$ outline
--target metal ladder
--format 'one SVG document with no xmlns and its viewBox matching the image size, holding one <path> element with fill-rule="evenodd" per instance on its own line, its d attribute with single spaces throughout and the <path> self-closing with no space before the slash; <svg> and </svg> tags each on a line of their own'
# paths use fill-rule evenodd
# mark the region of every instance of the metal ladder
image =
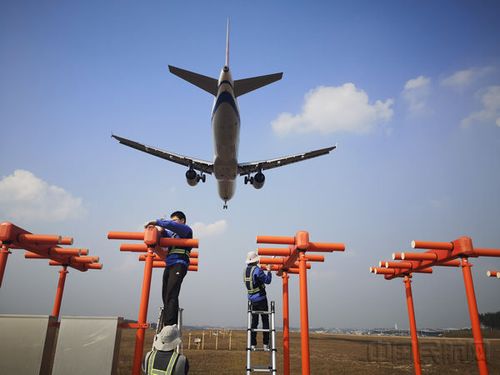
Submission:
<svg viewBox="0 0 500 375">
<path fill-rule="evenodd" d="M 250 301 L 248 301 L 247 337 L 246 358 L 247 356 L 246 370 L 246 374 L 249 375 L 253 372 L 268 372 L 276 375 L 276 347 L 275 324 L 275 302 L 271 300 L 270 311 L 256 311 L 252 310 Z M 270 348 L 269 352 L 270 356 L 269 360 L 270 364 L 266 366 L 251 366 L 251 355 L 252 351 L 265 351 L 263 347 L 259 348 L 251 349 L 251 332 L 270 332 Z M 251 327 L 252 314 L 265 314 L 270 315 L 270 325 L 269 329 L 261 329 L 257 328 L 253 329 Z"/>
<path fill-rule="evenodd" d="M 156 335 L 160 333 L 160 332 L 164 326 L 164 319 L 165 317 L 163 313 L 164 308 L 160 306 L 156 329 Z M 178 318 L 177 325 L 179 332 L 180 337 L 182 337 L 182 331 L 183 319 L 182 321 L 183 308 L 179 308 L 178 311 Z M 181 343 L 177 345 L 176 350 L 179 354 L 182 354 L 182 350 L 183 348 L 182 341 Z M 154 339 L 153 342 L 154 344 Z"/>
</svg>

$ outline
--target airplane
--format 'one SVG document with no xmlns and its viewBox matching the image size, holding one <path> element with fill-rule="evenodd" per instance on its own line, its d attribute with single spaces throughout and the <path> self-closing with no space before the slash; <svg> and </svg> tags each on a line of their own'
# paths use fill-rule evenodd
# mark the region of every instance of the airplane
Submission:
<svg viewBox="0 0 500 375">
<path fill-rule="evenodd" d="M 224 202 L 223 208 L 227 210 L 227 202 L 234 196 L 237 175 L 244 176 L 244 183 L 252 185 L 255 189 L 261 189 L 266 181 L 262 171 L 328 154 L 335 149 L 337 145 L 303 153 L 267 160 L 239 163 L 238 154 L 240 123 L 240 116 L 237 101 L 237 97 L 282 79 L 283 72 L 249 78 L 233 80 L 229 66 L 229 21 L 228 19 L 226 35 L 226 46 L 225 63 L 222 69 L 218 80 L 213 78 L 169 65 L 169 71 L 173 74 L 206 91 L 215 97 L 213 105 L 211 118 L 214 147 L 214 157 L 213 162 L 192 158 L 136 142 L 116 135 L 112 135 L 119 143 L 189 168 L 185 174 L 187 182 L 191 187 L 197 185 L 199 181 L 206 182 L 206 174 L 214 174 L 218 184 L 218 192 L 220 197 Z"/>
</svg>

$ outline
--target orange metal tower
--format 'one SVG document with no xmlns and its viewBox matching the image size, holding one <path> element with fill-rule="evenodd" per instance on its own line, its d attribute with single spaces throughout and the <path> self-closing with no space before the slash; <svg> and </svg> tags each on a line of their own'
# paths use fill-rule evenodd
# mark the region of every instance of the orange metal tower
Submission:
<svg viewBox="0 0 500 375">
<path fill-rule="evenodd" d="M 305 231 L 298 231 L 294 237 L 272 236 L 257 236 L 257 243 L 290 245 L 288 248 L 258 248 L 258 255 L 264 255 L 273 256 L 273 258 L 260 258 L 261 265 L 272 265 L 272 270 L 276 271 L 278 276 L 282 276 L 283 286 L 283 354 L 284 358 L 283 369 L 283 374 L 290 375 L 289 329 L 288 274 L 299 274 L 300 306 L 301 336 L 301 348 L 302 370 L 303 375 L 310 375 L 309 332 L 307 286 L 307 269 L 311 268 L 310 262 L 315 261 L 324 262 L 324 256 L 311 254 L 309 252 L 322 252 L 345 251 L 345 245 L 341 243 L 325 243 L 309 242 L 309 233 Z"/>
<path fill-rule="evenodd" d="M 436 266 L 461 267 L 463 276 L 475 348 L 478 367 L 480 375 L 488 375 L 488 369 L 484 349 L 471 270 L 472 264 L 469 263 L 469 258 L 483 256 L 500 257 L 500 249 L 473 248 L 472 239 L 464 236 L 450 242 L 411 241 L 411 247 L 418 249 L 429 249 L 423 253 L 404 252 L 398 253 L 393 253 L 393 259 L 399 262 L 380 262 L 380 267 L 370 267 L 370 272 L 381 274 L 388 280 L 398 277 L 404 277 L 408 307 L 414 364 L 416 374 L 421 374 L 420 360 L 418 346 L 416 327 L 413 308 L 413 302 L 411 294 L 410 279 L 412 273 L 432 273 L 432 267 Z"/>
<path fill-rule="evenodd" d="M 161 237 L 158 230 L 155 226 L 151 225 L 146 228 L 144 232 L 108 232 L 108 239 L 133 240 L 143 241 L 143 244 L 121 244 L 120 251 L 126 251 L 144 253 L 139 256 L 139 260 L 145 262 L 141 296 L 137 323 L 133 324 L 127 324 L 128 328 L 136 328 L 136 339 L 134 357 L 132 372 L 133 375 L 140 375 L 145 333 L 145 329 L 149 327 L 147 319 L 152 273 L 152 268 L 164 268 L 166 265 L 165 259 L 168 252 L 163 248 L 171 246 L 198 248 L 198 239 L 182 239 Z M 188 268 L 189 271 L 198 271 L 198 252 L 191 250 L 190 257 L 190 264 Z"/>
<path fill-rule="evenodd" d="M 88 256 L 88 249 L 76 248 L 64 248 L 59 245 L 72 245 L 74 238 L 54 235 L 33 234 L 9 222 L 4 222 L 0 224 L 0 242 L 1 246 L 0 255 L 0 287 L 1 287 L 8 257 L 10 253 L 10 249 L 25 249 L 25 259 L 49 259 L 49 266 L 61 266 L 59 273 L 59 278 L 52 312 L 52 316 L 59 318 L 66 277 L 68 273 L 67 268 L 70 267 L 78 270 L 84 272 L 90 269 L 102 269 L 102 264 L 99 263 L 99 257 L 93 256 Z"/>
</svg>

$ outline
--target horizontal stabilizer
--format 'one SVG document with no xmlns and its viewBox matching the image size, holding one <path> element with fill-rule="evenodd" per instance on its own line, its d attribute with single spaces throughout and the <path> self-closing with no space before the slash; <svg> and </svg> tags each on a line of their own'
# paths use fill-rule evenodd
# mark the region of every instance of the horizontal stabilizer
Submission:
<svg viewBox="0 0 500 375">
<path fill-rule="evenodd" d="M 240 96 L 257 89 L 272 83 L 281 79 L 284 73 L 276 73 L 273 74 L 255 77 L 237 80 L 234 81 L 234 92 L 236 97 Z"/>
<path fill-rule="evenodd" d="M 206 91 L 215 96 L 217 95 L 218 83 L 216 79 L 186 70 L 175 67 L 169 65 L 169 71 L 173 74 Z"/>
</svg>

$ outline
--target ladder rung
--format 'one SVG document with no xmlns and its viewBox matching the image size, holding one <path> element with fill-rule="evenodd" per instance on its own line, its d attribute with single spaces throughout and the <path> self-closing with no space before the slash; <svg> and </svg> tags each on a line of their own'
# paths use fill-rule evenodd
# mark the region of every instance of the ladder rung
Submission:
<svg viewBox="0 0 500 375">
<path fill-rule="evenodd" d="M 251 370 L 255 372 L 271 372 L 273 371 L 271 367 L 267 366 L 256 366 L 251 368 Z"/>
<path fill-rule="evenodd" d="M 276 349 L 271 349 L 271 348 L 266 350 L 266 349 L 259 347 L 257 347 L 253 349 L 248 349 L 247 347 L 247 350 L 256 351 L 269 352 L 273 350 L 274 350 Z"/>
<path fill-rule="evenodd" d="M 253 314 L 259 314 L 270 315 L 274 313 L 267 311 L 255 311 L 251 310 L 250 312 Z"/>
<path fill-rule="evenodd" d="M 250 328 L 249 330 L 253 332 L 269 332 L 273 331 L 271 329 L 257 328 Z"/>
</svg>

